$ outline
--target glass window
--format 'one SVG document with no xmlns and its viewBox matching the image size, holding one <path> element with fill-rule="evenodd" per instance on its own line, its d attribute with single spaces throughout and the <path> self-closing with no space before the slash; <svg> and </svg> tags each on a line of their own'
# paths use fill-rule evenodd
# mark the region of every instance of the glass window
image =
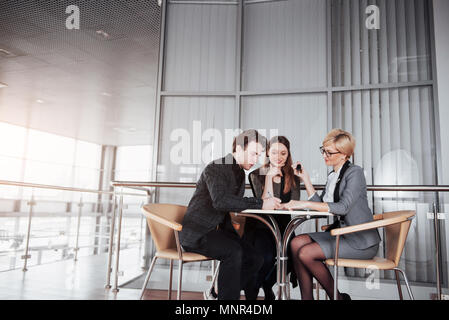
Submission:
<svg viewBox="0 0 449 320">
<path fill-rule="evenodd" d="M 379 11 L 379 29 L 367 29 L 366 22 L 369 16 L 366 12 L 367 7 L 373 2 L 365 0 L 358 1 L 332 0 L 332 52 L 333 86 L 348 86 L 368 84 L 407 82 L 431 80 L 430 43 L 428 0 L 409 1 L 397 0 L 377 0 L 377 7 Z"/>
<path fill-rule="evenodd" d="M 151 181 L 152 157 L 152 145 L 142 145 L 140 146 L 122 146 L 117 148 L 116 163 L 115 175 L 114 180 L 140 181 Z"/>
<path fill-rule="evenodd" d="M 245 97 L 242 101 L 242 129 L 254 128 L 260 130 L 264 130 L 268 139 L 276 135 L 284 135 L 289 139 L 292 156 L 292 161 L 301 161 L 311 177 L 312 183 L 321 184 L 325 183 L 327 175 L 326 167 L 322 160 L 319 148 L 327 130 L 327 94 L 303 94 L 299 95 L 282 95 L 258 97 Z M 263 157 L 260 157 L 259 161 L 263 162 Z"/>
<path fill-rule="evenodd" d="M 323 88 L 327 87 L 326 46 L 326 0 L 288 0 L 286 1 L 267 1 L 244 5 L 242 73 L 242 87 L 244 91 L 261 90 L 279 90 L 313 88 Z"/>
<path fill-rule="evenodd" d="M 22 158 L 24 154 L 25 148 L 25 143 L 27 135 L 27 131 L 25 128 L 0 122 L 0 155 L 18 158 Z"/>
<path fill-rule="evenodd" d="M 75 139 L 65 137 L 40 131 L 29 129 L 29 137 L 27 147 L 26 158 L 30 160 L 42 162 L 55 163 L 65 165 L 72 165 L 74 161 L 75 149 Z"/>
<path fill-rule="evenodd" d="M 169 3 L 167 14 L 166 43 L 165 57 L 164 86 L 163 90 L 196 91 L 233 91 L 235 87 L 235 69 L 236 43 L 235 39 L 237 24 L 237 5 L 205 4 L 189 4 Z"/>
</svg>

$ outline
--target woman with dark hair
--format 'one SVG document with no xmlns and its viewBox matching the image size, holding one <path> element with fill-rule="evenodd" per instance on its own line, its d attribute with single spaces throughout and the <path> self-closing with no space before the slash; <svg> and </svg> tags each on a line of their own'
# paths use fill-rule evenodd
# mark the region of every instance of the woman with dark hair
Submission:
<svg viewBox="0 0 449 320">
<path fill-rule="evenodd" d="M 255 197 L 265 199 L 273 197 L 281 199 L 281 203 L 287 203 L 292 200 L 300 200 L 300 179 L 296 176 L 292 167 L 292 160 L 289 140 L 283 136 L 273 137 L 267 144 L 266 153 L 266 161 L 262 167 L 250 173 L 249 178 L 253 193 Z M 243 237 L 253 245 L 264 257 L 264 263 L 257 276 L 256 286 L 263 288 L 265 295 L 265 300 L 270 300 L 275 298 L 272 288 L 276 281 L 276 267 L 275 263 L 277 254 L 275 241 L 271 232 L 263 223 L 255 219 L 247 219 Z M 282 235 L 291 219 L 291 215 L 274 215 L 273 218 L 278 222 Z M 297 283 L 294 273 L 292 272 L 291 279 L 293 286 L 296 287 Z M 287 267 L 287 272 L 292 271 L 291 258 Z"/>
</svg>

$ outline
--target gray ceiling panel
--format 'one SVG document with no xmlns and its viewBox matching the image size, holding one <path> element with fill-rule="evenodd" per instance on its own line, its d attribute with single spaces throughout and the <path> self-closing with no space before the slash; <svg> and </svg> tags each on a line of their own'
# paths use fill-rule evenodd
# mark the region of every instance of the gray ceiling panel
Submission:
<svg viewBox="0 0 449 320">
<path fill-rule="evenodd" d="M 0 89 L 0 120 L 51 132 L 60 134 L 108 145 L 152 143 L 153 121 L 154 116 L 161 17 L 161 9 L 157 4 L 157 0 L 22 0 L 1 0 L 0 5 L 0 82 L 8 84 L 7 88 Z M 68 30 L 65 24 L 67 17 L 66 8 L 70 5 L 77 5 L 80 10 L 80 30 Z"/>
</svg>

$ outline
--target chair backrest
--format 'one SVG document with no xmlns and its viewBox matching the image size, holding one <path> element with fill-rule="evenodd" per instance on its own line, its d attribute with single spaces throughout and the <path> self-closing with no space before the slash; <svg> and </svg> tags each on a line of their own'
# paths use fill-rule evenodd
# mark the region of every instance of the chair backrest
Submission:
<svg viewBox="0 0 449 320">
<path fill-rule="evenodd" d="M 184 206 L 171 204 L 158 204 L 148 204 L 143 206 L 143 214 L 145 215 L 150 232 L 157 249 L 159 251 L 166 249 L 177 249 L 174 230 L 180 231 L 182 228 L 182 221 L 188 207 Z"/>
<path fill-rule="evenodd" d="M 390 225 L 385 227 L 386 243 L 386 258 L 394 262 L 396 266 L 398 266 L 405 244 L 406 240 L 412 220 L 416 213 L 415 211 L 397 211 L 395 212 L 387 212 L 382 215 L 383 220 L 390 218 L 402 217 L 406 219 L 401 222 L 396 224 Z"/>
</svg>

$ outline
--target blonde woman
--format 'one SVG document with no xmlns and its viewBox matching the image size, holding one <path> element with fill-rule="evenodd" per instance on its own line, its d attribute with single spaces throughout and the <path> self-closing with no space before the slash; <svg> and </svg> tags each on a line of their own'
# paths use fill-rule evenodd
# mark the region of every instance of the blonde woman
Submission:
<svg viewBox="0 0 449 320">
<path fill-rule="evenodd" d="M 298 163 L 294 164 L 295 173 L 304 183 L 309 199 L 308 201 L 297 201 L 293 200 L 283 206 L 287 209 L 309 209 L 333 213 L 337 218 L 332 228 L 355 225 L 372 221 L 374 217 L 368 205 L 365 175 L 362 168 L 353 164 L 349 160 L 355 150 L 355 140 L 351 134 L 340 129 L 333 129 L 326 137 L 320 150 L 327 166 L 333 167 L 333 171 L 329 174 L 325 189 L 320 196 L 316 193 L 308 174 L 303 167 L 300 173 L 295 169 Z M 349 294 L 338 293 L 338 297 L 334 297 L 332 275 L 323 262 L 324 260 L 335 257 L 335 237 L 331 236 L 329 231 L 298 235 L 291 241 L 291 249 L 294 267 L 300 287 L 302 299 L 307 300 L 313 299 L 313 276 L 319 282 L 331 299 L 342 300 L 350 300 Z M 377 254 L 380 238 L 377 230 L 366 231 L 342 236 L 340 240 L 339 251 L 339 257 L 349 259 L 371 259 Z"/>
</svg>

